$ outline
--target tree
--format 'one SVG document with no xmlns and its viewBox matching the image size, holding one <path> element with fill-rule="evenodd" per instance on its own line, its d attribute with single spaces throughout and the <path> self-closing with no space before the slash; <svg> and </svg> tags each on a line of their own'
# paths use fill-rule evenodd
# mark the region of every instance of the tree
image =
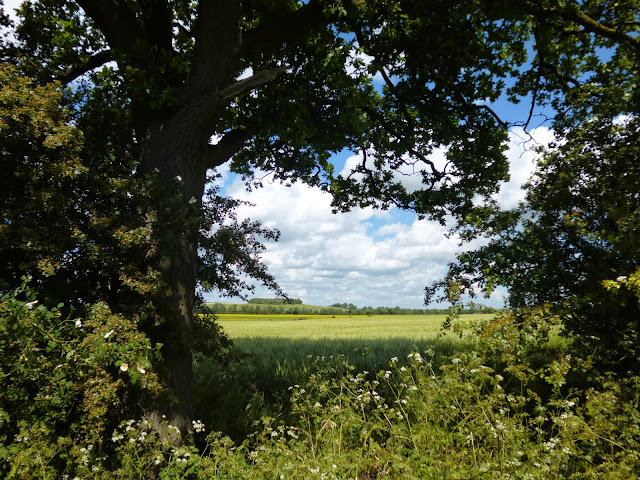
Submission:
<svg viewBox="0 0 640 480">
<path fill-rule="evenodd" d="M 510 306 L 525 316 L 529 310 L 544 308 L 546 314 L 559 317 L 566 332 L 576 339 L 576 350 L 580 351 L 581 344 L 603 364 L 622 372 L 637 370 L 637 357 L 640 346 L 640 298 L 629 280 L 640 271 L 640 244 L 637 233 L 640 223 L 640 176 L 638 170 L 640 119 L 634 116 L 630 118 L 606 118 L 594 119 L 570 130 L 564 138 L 546 152 L 528 188 L 526 202 L 514 211 L 496 214 L 492 219 L 491 240 L 486 246 L 459 256 L 457 264 L 452 266 L 445 283 L 468 290 L 479 286 L 487 290 L 501 285 L 508 289 Z"/>
<path fill-rule="evenodd" d="M 133 223 L 122 232 L 138 235 L 135 260 L 123 260 L 114 247 L 109 253 L 126 273 L 114 267 L 100 273 L 104 289 L 88 293 L 132 310 L 138 304 L 145 314 L 139 325 L 162 350 L 161 379 L 179 398 L 172 420 L 185 429 L 191 414 L 191 335 L 200 243 L 203 207 L 219 208 L 219 203 L 202 204 L 208 173 L 232 158 L 232 170 L 250 178 L 255 171 L 270 171 L 284 183 L 299 179 L 332 192 L 336 209 L 345 210 L 355 205 L 398 206 L 441 220 L 449 213 L 464 217 L 478 196 L 488 198 L 508 173 L 503 151 L 508 125 L 495 114 L 489 103 L 505 96 L 514 101 L 533 92 L 532 104 L 553 103 L 562 113 L 557 120 L 566 124 L 592 111 L 599 92 L 586 78 L 612 82 L 623 93 L 634 80 L 622 76 L 621 64 L 638 51 L 636 2 L 570 2 L 561 6 L 541 1 L 348 1 L 331 3 L 322 1 L 217 0 L 194 2 L 183 0 L 43 0 L 23 5 L 16 44 L 3 50 L 3 57 L 43 84 L 56 80 L 70 86 L 65 95 L 75 122 L 84 133 L 83 162 L 120 187 L 116 194 Z M 330 162 L 331 154 L 346 149 L 362 153 L 363 161 L 350 176 L 336 175 Z M 227 249 L 244 236 L 226 236 L 223 231 L 206 245 L 221 245 L 222 268 L 235 258 Z M 404 187 L 401 177 L 416 169 L 424 187 L 414 192 Z M 438 148 L 446 149 L 446 164 L 440 167 L 429 156 Z M 603 62 L 597 53 L 602 46 L 615 52 L 611 61 Z M 527 45 L 534 40 L 537 54 L 528 60 Z M 163 287 L 147 288 L 157 277 Z M 384 81 L 379 89 L 373 82 L 376 75 Z"/>
</svg>

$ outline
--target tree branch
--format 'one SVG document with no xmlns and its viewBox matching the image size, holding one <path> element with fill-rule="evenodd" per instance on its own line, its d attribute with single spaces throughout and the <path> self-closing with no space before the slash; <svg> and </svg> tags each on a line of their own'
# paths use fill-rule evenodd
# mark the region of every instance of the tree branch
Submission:
<svg viewBox="0 0 640 480">
<path fill-rule="evenodd" d="M 172 13 L 167 0 L 140 0 L 141 7 L 144 15 L 143 22 L 145 30 L 151 43 L 161 49 L 168 51 L 172 51 Z"/>
<path fill-rule="evenodd" d="M 241 41 L 241 10 L 239 0 L 199 0 L 194 53 L 189 83 L 194 91 L 205 91 L 226 86 L 233 78 L 240 57 L 239 53 Z"/>
<path fill-rule="evenodd" d="M 74 66 L 61 73 L 57 78 L 62 84 L 67 84 L 86 73 L 99 67 L 112 60 L 113 60 L 112 51 L 108 49 L 96 53 L 89 58 L 84 64 Z"/>
<path fill-rule="evenodd" d="M 260 71 L 249 77 L 235 82 L 225 88 L 218 93 L 220 101 L 228 101 L 240 95 L 274 80 L 284 72 L 286 71 L 287 67 L 280 67 L 273 69 Z"/>
<path fill-rule="evenodd" d="M 278 16 L 274 16 L 262 22 L 254 29 L 244 32 L 242 46 L 242 56 L 249 56 L 256 50 L 264 51 L 267 46 L 278 46 L 305 37 L 312 28 L 329 24 L 338 17 L 324 15 L 325 4 L 317 0 L 311 0 L 299 9 Z"/>
<path fill-rule="evenodd" d="M 111 0 L 76 0 L 78 4 L 95 23 L 106 38 L 110 46 L 114 49 L 119 49 L 125 51 L 129 51 L 135 42 L 141 29 L 140 25 L 131 9 L 128 7 L 126 2 Z"/>
<path fill-rule="evenodd" d="M 214 168 L 223 164 L 241 150 L 244 146 L 249 137 L 248 133 L 242 128 L 238 128 L 227 133 L 220 139 L 218 143 L 214 145 L 210 145 L 207 153 L 206 166 L 208 168 Z"/>
<path fill-rule="evenodd" d="M 536 4 L 528 3 L 524 8 L 534 15 L 557 15 L 566 20 L 582 26 L 584 30 L 615 41 L 620 44 L 624 44 L 630 47 L 638 53 L 640 53 L 640 39 L 633 37 L 595 20 L 584 12 L 552 7 L 544 7 Z M 630 24 L 635 24 L 635 21 Z"/>
<path fill-rule="evenodd" d="M 560 11 L 560 15 L 564 18 L 572 21 L 583 26 L 588 31 L 597 35 L 614 40 L 622 44 L 626 44 L 634 49 L 638 53 L 640 53 L 640 40 L 630 36 L 622 32 L 609 27 L 596 21 L 581 11 L 576 13 L 570 12 Z"/>
</svg>

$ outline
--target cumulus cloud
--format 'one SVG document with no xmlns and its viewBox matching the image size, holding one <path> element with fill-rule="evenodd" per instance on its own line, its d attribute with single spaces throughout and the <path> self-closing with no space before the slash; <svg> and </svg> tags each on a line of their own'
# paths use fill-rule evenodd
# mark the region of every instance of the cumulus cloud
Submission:
<svg viewBox="0 0 640 480">
<path fill-rule="evenodd" d="M 403 157 L 404 163 L 396 170 L 392 172 L 394 181 L 402 184 L 410 194 L 422 188 L 422 171 L 431 172 L 431 167 L 421 160 L 412 160 L 408 156 Z M 344 166 L 340 172 L 342 176 L 350 176 L 356 180 L 360 180 L 364 177 L 362 173 L 353 173 L 357 166 L 362 164 L 364 158 L 362 152 L 351 156 L 346 159 Z M 438 148 L 433 151 L 428 160 L 432 162 L 437 170 L 443 170 L 447 162 L 446 155 L 446 149 L 442 148 Z M 365 165 L 368 169 L 375 169 L 373 155 L 369 155 L 366 160 Z M 391 171 L 388 167 L 386 170 Z"/>
<path fill-rule="evenodd" d="M 446 228 L 436 223 L 414 219 L 410 224 L 394 221 L 396 211 L 377 211 L 371 208 L 359 209 L 347 213 L 331 214 L 330 195 L 300 183 L 287 187 L 277 182 L 264 184 L 263 188 L 248 192 L 237 178 L 227 189 L 228 195 L 252 202 L 253 206 L 242 206 L 238 211 L 239 218 L 259 219 L 267 226 L 278 228 L 281 232 L 280 242 L 269 244 L 263 259 L 286 292 L 311 304 L 326 305 L 338 302 L 350 302 L 360 305 L 421 307 L 424 286 L 444 276 L 447 263 L 453 260 L 458 247 L 455 239 L 446 238 Z M 267 291 L 256 295 L 269 295 Z"/>
<path fill-rule="evenodd" d="M 15 14 L 15 10 L 20 7 L 24 0 L 6 0 L 2 3 L 4 3 L 4 7 L 5 13 L 6 13 L 15 18 L 14 16 Z"/>
<path fill-rule="evenodd" d="M 306 303 L 321 305 L 348 302 L 358 305 L 422 307 L 424 287 L 444 277 L 448 265 L 461 250 L 457 236 L 447 237 L 448 228 L 437 223 L 419 219 L 396 210 L 378 211 L 372 208 L 356 209 L 347 213 L 331 214 L 330 195 L 300 183 L 288 187 L 278 182 L 264 182 L 264 187 L 248 192 L 238 177 L 226 183 L 226 194 L 251 202 L 255 206 L 242 206 L 238 212 L 239 217 L 260 220 L 266 225 L 281 230 L 281 241 L 268 244 L 263 259 L 282 287 L 290 296 L 302 298 Z M 520 129 L 510 132 L 508 158 L 510 162 L 511 181 L 503 183 L 497 198 L 505 209 L 512 207 L 525 197 L 520 187 L 534 171 L 537 145 L 547 145 L 553 138 L 552 132 L 541 126 L 528 135 Z M 423 165 L 417 164 L 396 177 L 409 189 L 419 189 Z M 362 158 L 359 154 L 347 158 L 341 173 L 348 174 Z M 445 151 L 436 151 L 432 159 L 441 167 L 445 162 Z M 490 303 L 501 307 L 504 292 L 498 292 Z M 256 296 L 272 296 L 269 292 L 257 290 Z M 224 167 L 225 180 L 227 176 L 228 167 Z M 475 247 L 467 244 L 464 249 Z"/>
</svg>

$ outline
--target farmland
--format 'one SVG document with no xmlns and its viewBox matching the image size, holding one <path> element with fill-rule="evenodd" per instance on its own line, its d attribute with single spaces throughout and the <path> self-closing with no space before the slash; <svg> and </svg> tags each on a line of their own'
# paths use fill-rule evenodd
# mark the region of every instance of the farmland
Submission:
<svg viewBox="0 0 640 480">
<path fill-rule="evenodd" d="M 451 355 L 471 348 L 472 342 L 448 331 L 443 332 L 441 327 L 447 315 L 392 315 L 370 316 L 328 315 L 263 315 L 225 314 L 217 316 L 217 321 L 243 355 L 242 359 L 222 369 L 212 359 L 202 358 L 196 361 L 195 370 L 199 394 L 208 405 L 215 403 L 225 405 L 225 411 L 206 407 L 209 413 L 219 427 L 225 430 L 222 419 L 228 418 L 226 433 L 239 439 L 251 425 L 238 425 L 238 418 L 251 419 L 245 408 L 255 408 L 258 403 L 268 411 L 248 412 L 259 414 L 269 413 L 269 404 L 286 395 L 290 386 L 306 381 L 321 364 L 336 367 L 348 364 L 358 371 L 375 372 L 388 367 L 391 358 L 406 358 L 412 352 L 433 351 L 433 364 L 438 365 Z M 468 323 L 492 317 L 485 315 L 462 315 L 461 322 Z M 251 397 L 252 392 L 258 394 L 259 401 Z M 231 404 L 240 411 L 229 409 Z"/>
<path fill-rule="evenodd" d="M 306 374 L 313 359 L 343 356 L 359 369 L 372 371 L 384 367 L 392 357 L 405 356 L 412 351 L 422 351 L 432 346 L 440 354 L 447 355 L 467 347 L 469 343 L 450 332 L 443 332 L 441 327 L 446 315 L 409 315 L 361 316 L 337 315 L 333 316 L 313 315 L 219 315 L 218 322 L 240 350 L 250 355 L 248 361 L 256 375 L 256 383 L 268 390 L 271 383 L 279 384 L 284 380 L 297 381 L 299 376 Z M 492 317 L 488 315 L 468 315 L 463 317 L 463 323 Z"/>
<path fill-rule="evenodd" d="M 446 315 L 391 315 L 369 316 L 333 315 L 261 315 L 226 314 L 218 316 L 218 322 L 229 336 L 236 340 L 258 337 L 282 337 L 290 339 L 308 339 L 312 340 L 325 339 L 344 339 L 361 340 L 400 338 L 412 340 L 423 340 L 432 339 L 441 332 L 441 326 L 445 319 Z M 463 320 L 469 321 L 492 317 L 490 315 L 464 315 Z"/>
</svg>

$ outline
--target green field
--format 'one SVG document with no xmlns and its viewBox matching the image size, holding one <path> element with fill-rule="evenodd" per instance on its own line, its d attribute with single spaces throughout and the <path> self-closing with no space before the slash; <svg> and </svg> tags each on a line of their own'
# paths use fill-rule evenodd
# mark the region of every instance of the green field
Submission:
<svg viewBox="0 0 640 480">
<path fill-rule="evenodd" d="M 391 358 L 405 356 L 414 351 L 423 351 L 430 347 L 437 352 L 438 357 L 450 355 L 458 350 L 469 347 L 468 342 L 448 331 L 444 333 L 441 328 L 446 316 L 442 315 L 334 316 L 312 315 L 263 315 L 228 314 L 218 316 L 218 322 L 240 350 L 250 355 L 248 362 L 256 375 L 256 383 L 268 390 L 270 385 L 296 380 L 308 373 L 314 359 L 344 356 L 347 361 L 361 370 L 375 371 L 386 366 Z M 462 316 L 462 321 L 469 322 L 486 318 L 491 318 L 491 314 Z"/>
<path fill-rule="evenodd" d="M 247 393 L 254 392 L 267 403 L 278 404 L 277 398 L 286 395 L 290 386 L 305 381 L 316 369 L 318 363 L 330 363 L 339 368 L 347 363 L 359 371 L 374 372 L 388 368 L 391 358 L 396 357 L 405 361 L 412 351 L 424 352 L 431 348 L 436 365 L 458 351 L 472 347 L 469 340 L 460 338 L 451 332 L 442 332 L 441 327 L 446 315 L 397 315 L 375 316 L 323 315 L 297 315 L 275 314 L 270 315 L 220 314 L 216 320 L 245 356 L 241 361 L 222 367 L 206 357 L 198 357 L 194 365 L 199 399 L 203 402 L 202 407 L 224 431 L 226 422 L 236 430 L 239 417 L 252 418 L 245 409 L 254 409 L 261 401 Z M 462 321 L 468 322 L 493 317 L 489 314 L 461 316 Z M 235 405 L 239 410 L 218 410 L 215 405 Z"/>
<path fill-rule="evenodd" d="M 421 341 L 434 339 L 441 331 L 441 326 L 445 319 L 446 315 L 392 315 L 370 316 L 330 315 L 308 315 L 304 314 L 292 315 L 282 314 L 266 315 L 220 314 L 217 321 L 231 338 L 235 340 L 263 337 L 277 337 L 289 340 L 346 340 L 386 340 L 397 339 Z M 463 315 L 463 321 L 471 321 L 491 317 L 491 314 Z"/>
</svg>

